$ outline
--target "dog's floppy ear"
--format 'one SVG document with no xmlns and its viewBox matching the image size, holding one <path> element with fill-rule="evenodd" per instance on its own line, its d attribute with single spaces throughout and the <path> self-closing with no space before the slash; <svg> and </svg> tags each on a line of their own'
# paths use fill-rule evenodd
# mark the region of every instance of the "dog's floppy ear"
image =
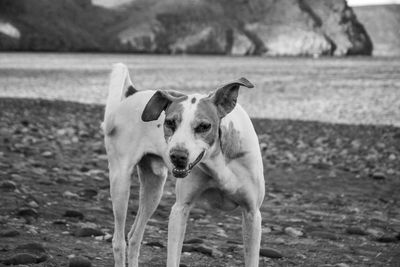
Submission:
<svg viewBox="0 0 400 267">
<path fill-rule="evenodd" d="M 174 101 L 186 99 L 188 97 L 184 94 L 176 91 L 166 91 L 158 90 L 150 99 L 146 105 L 144 109 L 141 117 L 143 121 L 147 122 L 157 120 L 163 111 L 165 111 L 172 102 Z"/>
<path fill-rule="evenodd" d="M 232 111 L 236 105 L 238 95 L 239 87 L 244 86 L 248 88 L 252 88 L 255 86 L 245 78 L 243 77 L 235 81 L 229 83 L 223 86 L 218 89 L 210 96 L 212 101 L 217 108 L 218 114 L 221 119 L 223 117 Z"/>
</svg>

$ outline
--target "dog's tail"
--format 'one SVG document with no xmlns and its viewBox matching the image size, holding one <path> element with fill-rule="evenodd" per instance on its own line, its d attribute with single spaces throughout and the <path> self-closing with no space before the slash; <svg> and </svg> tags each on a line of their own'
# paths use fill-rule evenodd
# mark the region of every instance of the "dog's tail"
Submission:
<svg viewBox="0 0 400 267">
<path fill-rule="evenodd" d="M 127 97 L 137 92 L 132 83 L 130 78 L 129 73 L 127 66 L 121 63 L 117 63 L 113 65 L 112 70 L 110 77 L 108 96 L 106 104 L 105 111 L 103 129 L 105 133 L 109 133 L 112 129 L 112 120 L 113 122 L 112 115 L 113 111 L 117 108 L 120 102 Z"/>
<path fill-rule="evenodd" d="M 105 111 L 105 117 L 112 113 L 121 101 L 125 98 L 137 92 L 138 91 L 134 88 L 130 78 L 129 73 L 127 66 L 121 63 L 117 63 L 113 65 L 113 66 L 110 78 L 109 88 L 107 101 Z"/>
</svg>

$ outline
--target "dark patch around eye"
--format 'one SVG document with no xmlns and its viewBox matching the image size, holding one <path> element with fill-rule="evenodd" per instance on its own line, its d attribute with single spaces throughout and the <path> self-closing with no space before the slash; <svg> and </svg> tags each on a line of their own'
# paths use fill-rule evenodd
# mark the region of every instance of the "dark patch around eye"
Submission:
<svg viewBox="0 0 400 267">
<path fill-rule="evenodd" d="M 191 103 L 194 104 L 196 102 L 196 98 L 194 97 L 191 99 Z"/>
</svg>

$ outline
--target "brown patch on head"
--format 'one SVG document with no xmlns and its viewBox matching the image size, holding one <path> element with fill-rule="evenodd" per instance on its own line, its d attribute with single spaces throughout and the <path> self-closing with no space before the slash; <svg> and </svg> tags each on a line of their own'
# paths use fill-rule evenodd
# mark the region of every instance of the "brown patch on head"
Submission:
<svg viewBox="0 0 400 267">
<path fill-rule="evenodd" d="M 240 132 L 235 129 L 233 124 L 231 121 L 228 126 L 229 127 L 223 126 L 221 126 L 221 132 L 220 136 L 221 140 L 221 148 L 222 152 L 224 155 L 226 160 L 229 161 L 241 157 L 243 157 L 246 153 L 243 149 L 241 143 Z"/>
<path fill-rule="evenodd" d="M 171 135 L 172 136 L 176 130 L 179 126 L 182 120 L 182 115 L 184 108 L 181 102 L 183 101 L 176 101 L 171 103 L 168 107 L 165 112 L 166 115 L 164 123 L 164 136 L 167 141 Z"/>
<path fill-rule="evenodd" d="M 202 133 L 197 133 L 198 138 L 202 138 L 209 146 L 212 146 L 218 137 L 218 132 L 220 121 L 215 105 L 211 102 L 209 98 L 203 98 L 198 101 L 197 109 L 194 115 L 195 119 L 192 124 L 193 124 L 194 129 L 199 123 L 204 122 L 211 123 L 211 128 L 209 131 Z"/>
<path fill-rule="evenodd" d="M 194 96 L 191 100 L 192 105 L 193 104 L 196 103 L 196 98 Z"/>
</svg>

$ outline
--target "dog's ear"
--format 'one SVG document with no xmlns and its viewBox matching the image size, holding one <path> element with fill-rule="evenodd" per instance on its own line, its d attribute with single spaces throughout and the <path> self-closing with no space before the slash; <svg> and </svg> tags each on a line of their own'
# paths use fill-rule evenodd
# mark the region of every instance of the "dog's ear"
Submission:
<svg viewBox="0 0 400 267">
<path fill-rule="evenodd" d="M 146 105 L 144 109 L 141 117 L 143 121 L 147 122 L 157 120 L 163 111 L 165 111 L 172 102 L 175 101 L 182 100 L 187 98 L 187 95 L 184 94 L 176 91 L 164 91 L 158 90 L 150 99 Z"/>
<path fill-rule="evenodd" d="M 245 78 L 243 77 L 235 81 L 229 83 L 221 87 L 211 94 L 211 100 L 217 108 L 218 114 L 221 119 L 223 117 L 232 111 L 236 105 L 238 95 L 239 87 L 244 86 L 248 88 L 252 88 L 255 86 Z"/>
</svg>

